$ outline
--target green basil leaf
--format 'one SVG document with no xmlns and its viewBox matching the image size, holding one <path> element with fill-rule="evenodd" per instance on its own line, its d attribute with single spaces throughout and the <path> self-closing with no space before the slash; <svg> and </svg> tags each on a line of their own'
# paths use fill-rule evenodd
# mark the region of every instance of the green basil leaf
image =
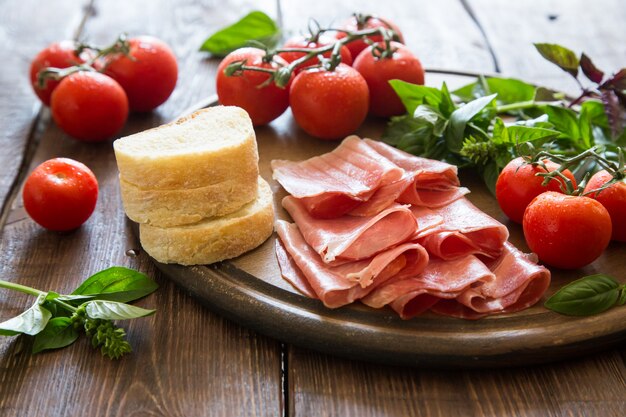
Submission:
<svg viewBox="0 0 626 417">
<path fill-rule="evenodd" d="M 593 127 L 592 123 L 591 116 L 588 112 L 588 107 L 584 107 L 586 108 L 581 108 L 578 119 L 578 125 L 580 134 L 580 138 L 585 148 L 590 148 L 594 146 L 594 136 Z"/>
<path fill-rule="evenodd" d="M 578 75 L 579 60 L 575 53 L 569 49 L 557 44 L 539 43 L 535 43 L 534 45 L 540 54 L 546 59 L 570 74 L 575 77 Z"/>
<path fill-rule="evenodd" d="M 500 170 L 497 165 L 495 161 L 492 161 L 485 166 L 481 171 L 481 175 L 487 187 L 491 193 L 495 196 L 495 188 L 498 177 L 500 173 Z"/>
<path fill-rule="evenodd" d="M 390 80 L 389 83 L 399 97 L 409 114 L 413 114 L 419 105 L 424 104 L 428 104 L 434 108 L 438 108 L 444 99 L 441 91 L 435 88 L 421 85 L 413 84 L 399 80 Z"/>
<path fill-rule="evenodd" d="M 470 101 L 476 98 L 485 96 L 491 94 L 498 94 L 497 99 L 500 104 L 507 104 L 534 100 L 537 88 L 534 86 L 517 79 L 509 78 L 490 77 L 485 79 L 488 89 L 486 90 L 479 81 L 471 83 L 454 91 L 453 94 L 465 101 Z"/>
<path fill-rule="evenodd" d="M 61 348 L 71 345 L 78 337 L 78 332 L 73 328 L 72 320 L 68 317 L 55 317 L 50 320 L 42 331 L 36 335 L 33 343 L 32 352 L 34 354 L 38 353 L 44 350 Z"/>
<path fill-rule="evenodd" d="M 562 314 L 577 316 L 586 316 L 600 313 L 607 310 L 616 304 L 620 294 L 618 282 L 609 276 L 602 274 L 596 274 L 579 279 L 565 286 L 558 291 L 545 302 L 545 307 Z"/>
<path fill-rule="evenodd" d="M 564 107 L 552 105 L 547 105 L 542 108 L 547 113 L 549 121 L 556 127 L 554 128 L 562 133 L 561 137 L 569 138 L 574 141 L 578 141 L 581 137 L 580 130 L 576 113 L 572 110 Z"/>
<path fill-rule="evenodd" d="M 588 116 L 592 124 L 599 126 L 603 128 L 609 128 L 608 120 L 606 114 L 604 110 L 604 106 L 602 102 L 597 100 L 585 100 L 581 105 L 581 113 L 585 112 Z"/>
<path fill-rule="evenodd" d="M 218 31 L 205 40 L 199 50 L 208 52 L 215 56 L 224 56 L 236 49 L 245 46 L 249 41 L 254 40 L 262 43 L 269 47 L 274 47 L 280 39 L 280 30 L 275 21 L 266 14 L 260 11 L 253 11 L 237 22 Z"/>
<path fill-rule="evenodd" d="M 465 128 L 468 122 L 484 109 L 488 105 L 493 101 L 496 96 L 495 94 L 488 96 L 479 98 L 468 103 L 452 112 L 449 121 L 449 125 L 446 131 L 446 138 L 445 136 L 446 145 L 450 151 L 458 153 L 462 147 L 464 136 Z"/>
<path fill-rule="evenodd" d="M 122 267 L 111 267 L 95 274 L 90 277 L 79 286 L 71 295 L 91 296 L 97 299 L 125 302 L 136 300 L 149 294 L 156 290 L 158 286 L 155 282 L 144 274 L 128 268 Z M 85 300 L 79 298 L 78 301 Z"/>
<path fill-rule="evenodd" d="M 13 336 L 19 334 L 23 334 L 34 335 L 43 330 L 50 319 L 52 315 L 51 312 L 41 305 L 45 300 L 47 294 L 41 294 L 32 306 L 21 314 L 6 321 L 0 323 L 0 335 L 7 336 Z"/>
<path fill-rule="evenodd" d="M 95 319 L 120 320 L 137 318 L 147 316 L 153 314 L 156 310 L 149 310 L 123 303 L 113 301 L 99 300 L 85 302 L 85 310 L 88 316 Z"/>
<path fill-rule="evenodd" d="M 546 140 L 557 138 L 560 133 L 556 130 L 537 127 L 531 127 L 525 126 L 514 125 L 506 127 L 508 139 L 510 144 L 516 144 L 534 141 L 548 141 Z"/>
<path fill-rule="evenodd" d="M 443 82 L 441 90 L 442 96 L 441 104 L 438 106 L 441 113 L 444 117 L 449 117 L 456 108 L 450 92 L 445 82 Z"/>
</svg>

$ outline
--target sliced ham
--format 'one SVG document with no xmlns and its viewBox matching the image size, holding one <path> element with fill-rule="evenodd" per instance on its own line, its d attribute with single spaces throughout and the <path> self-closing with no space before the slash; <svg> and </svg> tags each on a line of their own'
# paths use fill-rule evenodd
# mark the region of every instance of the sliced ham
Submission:
<svg viewBox="0 0 626 417">
<path fill-rule="evenodd" d="M 365 304 L 375 308 L 380 308 L 388 304 L 404 319 L 411 318 L 426 311 L 436 304 L 440 299 L 453 299 L 469 288 L 475 287 L 479 288 L 487 283 L 495 280 L 495 276 L 483 262 L 473 255 L 468 255 L 464 257 L 450 261 L 431 258 L 428 265 L 420 275 L 403 279 L 395 279 L 388 281 L 377 288 L 361 301 Z"/>
<path fill-rule="evenodd" d="M 421 245 L 414 243 L 408 243 L 402 244 L 368 259 L 344 263 L 336 266 L 330 266 L 324 263 L 314 249 L 307 244 L 296 225 L 279 220 L 276 224 L 276 229 L 285 252 L 278 254 L 279 265 L 284 278 L 305 294 L 312 290 L 315 294 L 327 307 L 334 308 L 342 306 L 361 298 L 382 283 L 398 274 L 415 275 L 422 271 L 428 263 L 428 255 Z M 304 276 L 309 287 L 302 284 Z"/>
<path fill-rule="evenodd" d="M 501 256 L 494 260 L 487 261 L 487 265 L 495 276 L 494 280 L 478 288 L 470 288 L 459 295 L 454 302 L 450 301 L 437 304 L 432 310 L 438 313 L 457 317 L 474 319 L 489 314 L 496 313 L 515 312 L 529 307 L 537 303 L 549 286 L 551 279 L 549 270 L 541 266 L 507 241 Z"/>
<path fill-rule="evenodd" d="M 508 229 L 503 225 L 485 213 L 478 209 L 466 198 L 461 198 L 443 207 L 433 211 L 443 218 L 443 224 L 419 234 L 419 242 L 427 249 L 429 253 L 443 259 L 450 260 L 465 256 L 469 254 L 481 255 L 494 258 L 500 255 L 504 244 L 509 236 Z"/>
<path fill-rule="evenodd" d="M 336 149 L 328 153 L 299 162 L 276 160 L 272 161 L 273 177 L 292 195 L 297 198 L 301 198 L 309 211 L 317 217 L 336 217 L 344 214 L 360 202 L 368 200 L 380 186 L 400 180 L 404 174 L 404 170 L 388 160 L 383 158 L 362 140 L 355 136 L 349 136 Z"/>
<path fill-rule="evenodd" d="M 418 223 L 416 218 L 408 207 L 396 204 L 391 206 L 374 216 L 362 217 L 345 216 L 332 219 L 318 219 L 311 216 L 299 199 L 288 196 L 283 199 L 282 204 L 297 225 L 306 242 L 317 252 L 325 263 L 329 263 L 338 258 L 350 260 L 357 260 L 371 257 L 377 253 L 404 242 L 418 232 Z"/>
</svg>

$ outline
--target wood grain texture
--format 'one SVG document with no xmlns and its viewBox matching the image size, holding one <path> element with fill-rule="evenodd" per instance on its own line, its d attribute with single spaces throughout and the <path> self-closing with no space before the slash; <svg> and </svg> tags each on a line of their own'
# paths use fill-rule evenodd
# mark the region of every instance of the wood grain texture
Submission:
<svg viewBox="0 0 626 417">
<path fill-rule="evenodd" d="M 0 244 L 0 275 L 24 284 L 69 292 L 90 274 L 112 265 L 122 265 L 137 269 L 155 278 L 161 287 L 156 293 L 139 302 L 140 306 L 157 308 L 157 315 L 123 324 L 135 352 L 117 362 L 102 358 L 83 338 L 66 350 L 30 356 L 31 340 L 24 338 L 0 338 L 0 416 L 47 415 L 85 415 L 118 416 L 135 415 L 188 416 L 276 416 L 282 413 L 280 345 L 274 341 L 237 326 L 210 312 L 155 271 L 153 266 L 141 252 L 137 257 L 126 256 L 127 249 L 137 249 L 137 244 L 122 211 L 117 179 L 117 171 L 110 141 L 96 145 L 80 143 L 64 135 L 50 122 L 45 128 L 28 172 L 38 163 L 53 156 L 66 156 L 82 161 L 94 171 L 100 184 L 100 193 L 96 210 L 88 222 L 75 232 L 64 234 L 45 232 L 25 215 L 19 199 L 14 202 Z M 170 120 L 191 103 L 213 92 L 216 62 L 196 51 L 205 36 L 241 14 L 241 10 L 256 7 L 247 1 L 230 2 L 227 8 L 218 2 L 118 1 L 97 1 L 81 36 L 99 43 L 111 42 L 123 29 L 132 34 L 148 33 L 159 36 L 175 48 L 181 69 L 178 87 L 168 102 L 153 113 L 132 116 L 122 134 L 129 134 Z M 31 300 L 2 290 L 0 294 L 0 319 L 19 313 Z M 83 12 L 76 3 L 76 12 Z"/>
<path fill-rule="evenodd" d="M 531 43 L 536 42 L 559 43 L 578 53 L 584 52 L 593 59 L 594 63 L 608 74 L 615 73 L 626 64 L 626 44 L 623 40 L 625 32 L 626 8 L 621 0 L 602 0 L 591 4 L 584 0 L 561 1 L 557 0 L 535 0 L 515 2 L 501 2 L 490 0 L 466 0 L 490 41 L 503 74 L 514 77 L 520 77 L 531 82 L 574 94 L 580 91 L 574 80 L 557 67 L 542 58 Z M 581 73 L 581 80 L 587 81 Z"/>
<path fill-rule="evenodd" d="M 481 33 L 458 0 L 441 0 L 434 2 L 424 0 L 407 2 L 399 1 L 347 1 L 317 0 L 317 1 L 304 3 L 292 1 L 282 1 L 284 27 L 287 35 L 307 33 L 307 29 L 310 18 L 316 19 L 322 26 L 337 26 L 354 12 L 375 14 L 388 18 L 397 24 L 403 31 L 405 42 L 418 57 L 426 68 L 460 69 L 470 71 L 494 71 L 493 62 Z"/>
</svg>

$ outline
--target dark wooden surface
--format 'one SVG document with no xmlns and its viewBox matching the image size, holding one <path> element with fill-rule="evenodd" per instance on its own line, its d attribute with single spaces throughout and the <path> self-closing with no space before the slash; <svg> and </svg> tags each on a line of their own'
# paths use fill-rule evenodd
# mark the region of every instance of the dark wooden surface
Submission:
<svg viewBox="0 0 626 417">
<path fill-rule="evenodd" d="M 135 352 L 116 363 L 102 358 L 83 340 L 66 349 L 31 357 L 31 341 L 25 338 L 0 338 L 0 415 L 5 416 L 158 416 L 398 416 L 626 416 L 626 346 L 573 360 L 526 368 L 474 371 L 442 371 L 391 367 L 341 359 L 286 345 L 238 326 L 209 311 L 158 273 L 144 254 L 130 258 L 125 252 L 137 245 L 122 212 L 110 141 L 96 146 L 76 142 L 56 128 L 29 89 L 27 74 L 28 63 L 38 50 L 54 40 L 76 36 L 98 42 L 109 42 L 119 31 L 160 36 L 175 49 L 181 70 L 178 86 L 170 100 L 150 115 L 132 116 L 123 133 L 128 134 L 170 120 L 189 105 L 214 92 L 214 78 L 217 62 L 196 51 L 205 35 L 257 7 L 276 17 L 281 9 L 286 30 L 296 32 L 313 16 L 325 24 L 356 9 L 383 14 L 394 20 L 404 29 L 407 42 L 427 66 L 490 72 L 495 70 L 568 91 L 575 87 L 554 68 L 540 61 L 530 44 L 537 41 L 562 42 L 579 51 L 584 50 L 609 72 L 625 65 L 626 9 L 619 0 L 500 2 L 484 0 L 394 1 L 390 2 L 318 0 L 309 4 L 290 1 L 251 1 L 95 0 L 18 1 L 2 0 L 0 19 L 0 59 L 4 64 L 0 77 L 0 144 L 2 223 L 0 246 L 0 273 L 3 279 L 66 292 L 91 273 L 115 264 L 136 268 L 154 277 L 162 287 L 139 304 L 158 308 L 157 315 L 128 324 L 127 331 Z M 44 231 L 25 216 L 19 195 L 22 179 L 37 163 L 56 155 L 81 160 L 93 169 L 102 189 L 94 216 L 76 232 L 61 235 Z M 29 298 L 0 291 L 0 320 L 15 315 L 28 304 Z"/>
</svg>

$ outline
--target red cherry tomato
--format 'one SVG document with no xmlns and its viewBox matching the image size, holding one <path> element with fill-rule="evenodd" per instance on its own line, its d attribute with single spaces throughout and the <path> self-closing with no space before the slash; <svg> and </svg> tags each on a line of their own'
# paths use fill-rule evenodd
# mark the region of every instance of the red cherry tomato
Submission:
<svg viewBox="0 0 626 417">
<path fill-rule="evenodd" d="M 44 105 L 50 106 L 51 95 L 53 91 L 60 82 L 51 79 L 47 79 L 44 88 L 40 88 L 38 81 L 38 75 L 41 70 L 47 67 L 61 68 L 65 68 L 83 63 L 85 61 L 75 53 L 76 45 L 74 41 L 67 40 L 52 44 L 38 53 L 31 63 L 30 70 L 30 76 L 31 84 L 36 94 Z"/>
<path fill-rule="evenodd" d="M 220 64 L 217 71 L 216 88 L 220 104 L 238 106 L 246 110 L 255 126 L 267 124 L 282 114 L 289 105 L 289 88 L 280 88 L 272 83 L 264 85 L 271 76 L 267 73 L 250 70 L 244 70 L 240 75 L 228 76 L 223 72 L 230 63 L 238 61 L 245 61 L 245 65 L 255 67 L 271 69 L 275 69 L 288 64 L 282 58 L 275 56 L 271 62 L 264 62 L 265 51 L 255 48 L 240 48 L 227 55 Z"/>
<path fill-rule="evenodd" d="M 129 55 L 132 59 L 125 55 L 119 54 L 105 58 L 104 67 L 104 73 L 117 81 L 123 88 L 127 95 L 130 109 L 134 111 L 145 112 L 152 110 L 167 100 L 176 86 L 178 74 L 178 69 L 176 57 L 168 45 L 156 38 L 147 36 L 129 39 L 130 47 Z"/>
<path fill-rule="evenodd" d="M 386 44 L 383 42 L 370 46 L 357 56 L 353 66 L 365 79 L 368 85 L 370 94 L 370 114 L 383 117 L 405 114 L 406 110 L 398 96 L 390 85 L 389 80 L 397 79 L 415 84 L 424 85 L 424 70 L 419 60 L 410 50 L 400 43 L 394 42 L 389 43 L 393 51 L 392 57 L 382 57 L 373 47 L 386 49 Z M 375 57 L 374 52 L 380 56 Z"/>
<path fill-rule="evenodd" d="M 626 182 L 622 180 L 597 193 L 591 193 L 588 196 L 600 202 L 608 210 L 612 223 L 612 239 L 617 241 L 626 242 Z M 593 175 L 586 186 L 584 192 L 588 193 L 601 187 L 613 177 L 604 170 L 602 170 Z"/>
<path fill-rule="evenodd" d="M 322 68 L 316 68 L 304 71 L 297 75 L 292 84 L 289 98 L 293 115 L 298 125 L 310 135 L 323 139 L 340 139 L 354 132 L 364 120 L 367 114 L 369 103 L 369 94 L 367 84 L 361 75 L 353 68 L 344 64 L 340 64 L 332 71 L 328 71 Z"/>
<path fill-rule="evenodd" d="M 95 72 L 80 71 L 65 77 L 53 93 L 51 103 L 52 117 L 60 128 L 71 136 L 81 141 L 92 142 L 102 141 L 113 136 L 121 130 L 128 116 L 128 102 L 125 92 L 117 82 L 108 76 Z"/>
<path fill-rule="evenodd" d="M 508 163 L 499 175 L 496 185 L 496 197 L 502 211 L 512 220 L 518 223 L 522 223 L 524 212 L 531 201 L 538 195 L 547 191 L 561 192 L 561 185 L 565 183 L 562 179 L 552 180 L 545 187 L 541 185 L 544 178 L 535 174 L 546 171 L 543 168 L 529 164 L 525 164 L 522 157 L 518 157 Z M 551 161 L 543 161 L 550 172 L 558 169 L 559 165 Z M 573 175 L 569 170 L 565 170 L 563 174 L 572 181 L 574 187 L 576 187 L 576 181 Z"/>
<path fill-rule="evenodd" d="M 364 22 L 359 21 L 356 16 L 352 16 L 343 23 L 339 28 L 349 31 L 353 31 L 383 27 L 393 30 L 397 34 L 399 43 L 404 43 L 403 35 L 397 25 L 388 19 L 381 17 L 377 17 L 371 16 Z M 364 39 L 358 39 L 346 44 L 352 55 L 354 61 L 357 57 L 368 45 Z M 373 42 L 379 42 L 383 41 L 382 35 L 374 35 L 372 36 L 366 37 Z M 337 32 L 336 36 L 338 40 L 347 36 L 347 34 L 343 32 Z"/>
<path fill-rule="evenodd" d="M 538 195 L 528 206 L 523 217 L 523 229 L 526 240 L 530 248 L 543 262 L 556 267 L 567 269 L 575 269 L 586 265 L 598 258 L 608 245 L 611 235 L 611 219 L 607 210 L 596 200 L 581 196 L 571 196 L 551 191 Z"/>
<path fill-rule="evenodd" d="M 321 37 L 316 41 L 318 42 L 310 41 L 304 36 L 296 36 L 286 41 L 282 48 L 314 49 L 332 44 L 337 40 L 327 37 Z M 304 52 L 282 52 L 278 55 L 289 63 L 290 63 L 306 55 Z M 349 49 L 345 46 L 341 46 L 340 51 L 341 61 L 347 65 L 352 65 L 353 60 Z M 316 56 L 307 60 L 296 68 L 296 72 L 299 73 L 304 68 L 319 64 L 319 60 Z M 329 51 L 323 54 L 324 57 L 329 58 L 332 51 Z"/>
<path fill-rule="evenodd" d="M 66 231 L 76 229 L 88 219 L 95 209 L 98 193 L 98 183 L 92 171 L 82 163 L 66 158 L 56 158 L 47 161 L 38 166 L 28 177 L 23 188 L 23 196 L 24 206 L 30 217 L 44 228 L 55 231 Z"/>
</svg>

